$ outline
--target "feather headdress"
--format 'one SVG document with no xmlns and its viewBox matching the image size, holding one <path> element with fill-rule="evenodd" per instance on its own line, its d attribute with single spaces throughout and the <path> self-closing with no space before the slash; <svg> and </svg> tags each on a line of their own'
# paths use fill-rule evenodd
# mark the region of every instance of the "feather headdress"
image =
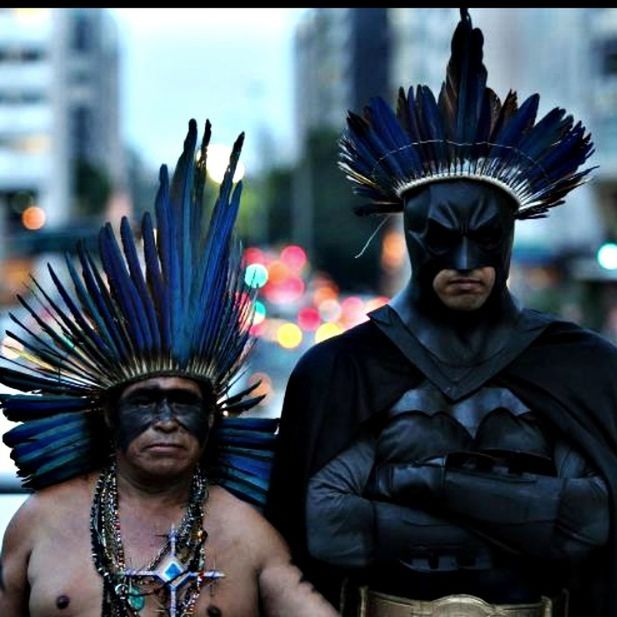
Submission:
<svg viewBox="0 0 617 617">
<path fill-rule="evenodd" d="M 32 278 L 31 298 L 17 297 L 36 327 L 29 327 L 26 321 L 10 315 L 18 329 L 6 334 L 20 345 L 19 358 L 0 370 L 0 382 L 26 394 L 0 395 L 2 410 L 8 419 L 23 422 L 3 436 L 27 486 L 38 488 L 95 468 L 107 452 L 102 414 L 103 402 L 112 390 L 153 376 L 172 375 L 187 377 L 208 385 L 220 416 L 243 411 L 260 401 L 261 397 L 245 398 L 250 389 L 231 396 L 227 395 L 252 343 L 250 332 L 254 308 L 254 289 L 245 282 L 241 245 L 233 232 L 243 183 L 232 183 L 243 142 L 244 133 L 237 139 L 208 222 L 204 216 L 203 199 L 211 125 L 207 120 L 201 145 L 197 154 L 197 124 L 191 119 L 182 152 L 170 183 L 167 167 L 161 166 L 159 187 L 155 202 L 155 223 L 147 211 L 141 223 L 142 253 L 126 217 L 121 220 L 119 241 L 108 222 L 99 233 L 98 257 L 101 265 L 83 245 L 78 246 L 77 264 L 67 255 L 67 283 L 49 266 L 53 292 Z M 247 443 L 262 444 L 272 437 L 273 424 L 252 419 L 250 429 L 265 432 L 263 439 L 244 436 L 245 454 Z M 243 432 L 242 423 L 234 430 Z"/>
<path fill-rule="evenodd" d="M 354 191 L 370 202 L 355 209 L 358 214 L 401 212 L 406 191 L 433 182 L 454 179 L 469 179 L 494 184 L 510 194 L 518 205 L 516 215 L 519 219 L 544 217 L 550 208 L 560 205 L 568 192 L 583 183 L 591 168 L 577 171 L 593 152 L 589 133 L 561 108 L 554 108 L 536 124 L 539 94 L 532 95 L 519 106 L 516 93 L 510 90 L 503 102 L 486 86 L 487 72 L 483 62 L 483 36 L 481 30 L 473 28 L 467 9 L 461 9 L 461 18 L 454 32 L 446 75 L 437 101 L 428 86 L 410 87 L 407 93 L 400 88 L 396 114 L 381 97 L 372 98 L 362 117 L 349 111 L 346 130 L 340 141 L 340 166 L 354 186 Z"/>
</svg>

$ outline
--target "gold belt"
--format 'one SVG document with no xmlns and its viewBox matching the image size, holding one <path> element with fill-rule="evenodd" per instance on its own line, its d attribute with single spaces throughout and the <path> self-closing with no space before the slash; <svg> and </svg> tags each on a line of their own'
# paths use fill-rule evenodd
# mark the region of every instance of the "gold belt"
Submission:
<svg viewBox="0 0 617 617">
<path fill-rule="evenodd" d="M 431 601 L 418 601 L 389 595 L 374 591 L 365 587 L 360 589 L 361 595 L 361 605 L 358 617 L 552 617 L 552 603 L 550 599 L 544 598 L 539 602 L 531 604 L 490 604 L 475 596 L 461 594 L 447 596 Z"/>
</svg>

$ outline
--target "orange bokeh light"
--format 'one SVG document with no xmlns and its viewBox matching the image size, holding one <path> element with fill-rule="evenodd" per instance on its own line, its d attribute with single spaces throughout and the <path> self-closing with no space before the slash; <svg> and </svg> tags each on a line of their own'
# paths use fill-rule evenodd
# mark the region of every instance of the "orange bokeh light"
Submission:
<svg viewBox="0 0 617 617">
<path fill-rule="evenodd" d="M 405 240 L 403 234 L 397 231 L 391 231 L 383 238 L 381 261 L 383 266 L 388 269 L 395 269 L 401 267 L 404 262 L 406 254 L 406 249 Z"/>
<path fill-rule="evenodd" d="M 22 223 L 26 229 L 33 230 L 37 230 L 43 227 L 46 220 L 46 216 L 44 210 L 37 206 L 29 206 L 22 214 Z"/>
</svg>

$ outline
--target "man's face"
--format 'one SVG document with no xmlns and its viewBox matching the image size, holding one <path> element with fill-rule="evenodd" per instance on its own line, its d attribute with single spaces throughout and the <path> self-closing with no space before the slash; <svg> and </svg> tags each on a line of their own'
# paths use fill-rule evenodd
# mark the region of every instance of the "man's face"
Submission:
<svg viewBox="0 0 617 617">
<path fill-rule="evenodd" d="M 148 471 L 180 471 L 186 466 L 192 466 L 199 459 L 207 438 L 213 416 L 204 409 L 205 405 L 199 385 L 191 380 L 178 377 L 156 377 L 132 384 L 123 391 L 118 400 L 114 424 L 115 434 L 119 453 L 133 464 Z"/>
<path fill-rule="evenodd" d="M 507 279 L 514 231 L 514 205 L 510 197 L 500 189 L 487 184 L 465 180 L 453 180 L 433 183 L 408 196 L 405 201 L 404 220 L 406 240 L 415 284 L 423 294 L 434 293 L 446 307 L 456 310 L 471 311 L 483 306 L 495 287 L 503 288 Z"/>
</svg>

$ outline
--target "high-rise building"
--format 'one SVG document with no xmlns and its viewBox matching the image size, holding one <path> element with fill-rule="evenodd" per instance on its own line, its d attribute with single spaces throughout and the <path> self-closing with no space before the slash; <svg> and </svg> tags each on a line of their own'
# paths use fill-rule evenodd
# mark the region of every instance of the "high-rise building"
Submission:
<svg viewBox="0 0 617 617">
<path fill-rule="evenodd" d="M 76 165 L 83 160 L 116 185 L 122 181 L 122 153 L 118 123 L 118 45 L 113 20 L 103 9 L 34 9 L 0 8 L 0 219 L 9 238 L 19 234 L 25 228 L 35 229 L 43 224 L 51 229 L 66 225 L 73 213 Z"/>
</svg>

